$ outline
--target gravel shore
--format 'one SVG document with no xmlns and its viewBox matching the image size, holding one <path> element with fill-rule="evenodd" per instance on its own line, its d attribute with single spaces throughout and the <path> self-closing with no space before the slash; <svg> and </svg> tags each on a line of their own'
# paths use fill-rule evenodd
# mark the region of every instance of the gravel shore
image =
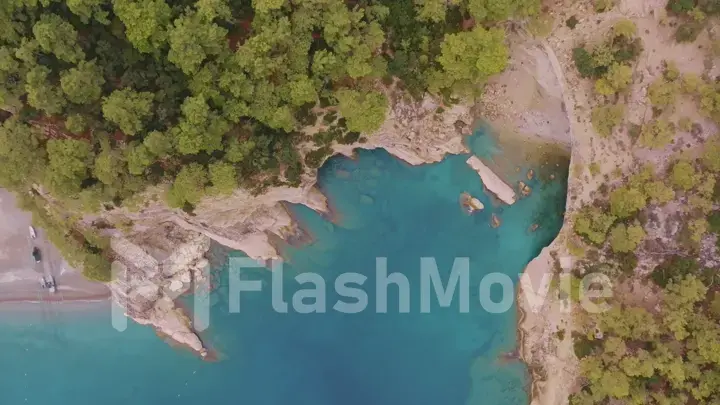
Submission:
<svg viewBox="0 0 720 405">
<path fill-rule="evenodd" d="M 109 298 L 109 290 L 104 284 L 88 281 L 79 272 L 68 265 L 57 250 L 47 239 L 42 229 L 36 229 L 37 238 L 33 239 L 30 234 L 31 214 L 17 208 L 15 196 L 6 190 L 0 188 L 0 305 L 13 302 L 72 301 L 105 300 Z M 57 291 L 54 295 L 41 287 L 39 281 L 42 276 L 54 276 L 57 286 Z M 41 251 L 41 262 L 36 264 L 31 254 L 34 245 Z"/>
</svg>

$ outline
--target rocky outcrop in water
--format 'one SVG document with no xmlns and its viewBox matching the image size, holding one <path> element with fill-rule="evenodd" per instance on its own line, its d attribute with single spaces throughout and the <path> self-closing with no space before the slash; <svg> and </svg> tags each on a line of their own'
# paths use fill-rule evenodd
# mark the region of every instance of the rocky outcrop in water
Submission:
<svg viewBox="0 0 720 405">
<path fill-rule="evenodd" d="M 511 205 L 516 202 L 516 195 L 513 189 L 498 176 L 476 156 L 472 156 L 467 160 L 467 164 L 479 174 L 486 189 L 493 193 L 496 197 L 506 204 Z"/>
<path fill-rule="evenodd" d="M 210 247 L 210 238 L 200 233 L 170 228 L 166 226 L 154 230 L 150 233 L 138 235 L 140 243 L 145 243 L 144 248 L 124 237 L 115 237 L 110 241 L 117 260 L 113 263 L 114 280 L 109 284 L 114 301 L 125 309 L 125 314 L 140 324 L 153 326 L 158 332 L 169 337 L 176 342 L 189 347 L 204 357 L 207 352 L 200 339 L 193 329 L 192 322 L 175 304 L 175 299 L 190 290 L 192 286 L 204 281 L 206 271 L 209 264 L 205 257 Z M 155 256 L 151 255 L 148 250 L 154 252 Z"/>
</svg>

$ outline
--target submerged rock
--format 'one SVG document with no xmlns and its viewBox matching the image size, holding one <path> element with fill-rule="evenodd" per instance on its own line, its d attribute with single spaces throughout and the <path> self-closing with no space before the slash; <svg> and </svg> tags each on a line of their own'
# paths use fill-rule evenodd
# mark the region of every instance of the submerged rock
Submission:
<svg viewBox="0 0 720 405">
<path fill-rule="evenodd" d="M 364 194 L 360 196 L 360 202 L 364 204 L 372 204 L 374 203 L 374 199 L 370 196 Z"/>
<path fill-rule="evenodd" d="M 531 231 L 529 232 L 534 232 L 539 228 L 539 224 L 535 223 L 537 224 L 532 224 L 529 230 Z"/>
<path fill-rule="evenodd" d="M 502 223 L 500 218 L 494 213 L 493 213 L 491 217 L 491 224 L 492 228 L 498 228 L 501 224 Z"/>
</svg>

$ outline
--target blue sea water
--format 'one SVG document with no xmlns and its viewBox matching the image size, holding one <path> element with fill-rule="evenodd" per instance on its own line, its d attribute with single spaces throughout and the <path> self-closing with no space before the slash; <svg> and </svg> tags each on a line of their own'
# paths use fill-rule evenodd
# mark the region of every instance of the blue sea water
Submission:
<svg viewBox="0 0 720 405">
<path fill-rule="evenodd" d="M 544 183 L 537 179 L 528 182 L 534 193 L 511 206 L 496 206 L 484 192 L 478 175 L 464 163 L 468 156 L 451 156 L 437 164 L 411 167 L 381 150 L 359 152 L 356 159 L 333 158 L 320 169 L 320 185 L 330 198 L 335 214 L 335 223 L 302 206 L 288 207 L 313 239 L 302 246 L 284 245 L 284 299 L 291 303 L 294 292 L 309 286 L 299 286 L 293 277 L 306 271 L 321 274 L 327 283 L 327 312 L 319 314 L 277 313 L 271 308 L 270 272 L 263 269 L 238 270 L 244 279 L 263 281 L 264 291 L 241 293 L 241 313 L 229 313 L 228 264 L 215 270 L 220 287 L 212 293 L 211 328 L 203 334 L 203 340 L 218 352 L 219 362 L 204 362 L 185 350 L 171 347 L 158 338 L 151 329 L 132 324 L 125 332 L 116 332 L 110 325 L 109 308 L 65 312 L 55 303 L 41 311 L 0 312 L 0 405 L 31 404 L 56 405 L 194 404 L 305 405 L 518 405 L 528 403 L 526 367 L 520 362 L 500 358 L 516 348 L 516 309 L 495 315 L 481 309 L 478 286 L 483 275 L 499 271 L 515 280 L 526 264 L 555 237 L 562 222 L 567 177 L 559 170 L 556 180 Z M 420 313 L 420 257 L 435 257 L 442 280 L 446 281 L 456 257 L 468 257 L 470 265 L 470 312 L 460 312 L 458 294 L 449 307 L 441 307 L 433 296 L 430 313 Z M 375 257 L 387 257 L 388 272 L 400 272 L 408 278 L 410 287 L 410 313 L 399 313 L 399 287 L 392 285 L 388 288 L 388 313 L 375 313 Z M 370 298 L 367 310 L 354 314 L 343 314 L 331 309 L 337 300 L 353 301 L 337 295 L 332 287 L 336 277 L 345 272 L 357 272 L 368 277 L 362 288 Z M 460 208 L 459 195 L 466 191 L 484 202 L 486 210 L 469 215 Z M 490 226 L 492 212 L 503 221 L 497 230 Z M 492 299 L 501 299 L 501 288 L 496 285 L 491 290 Z M 534 233 L 528 229 L 535 223 L 541 225 Z M 242 257 L 242 252 L 232 252 L 231 257 Z M 527 166 L 517 176 L 524 176 Z"/>
</svg>

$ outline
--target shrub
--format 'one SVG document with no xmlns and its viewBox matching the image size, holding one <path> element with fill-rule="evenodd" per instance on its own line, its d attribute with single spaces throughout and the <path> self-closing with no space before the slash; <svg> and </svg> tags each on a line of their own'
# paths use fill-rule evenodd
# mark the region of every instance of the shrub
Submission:
<svg viewBox="0 0 720 405">
<path fill-rule="evenodd" d="M 700 266 L 694 258 L 688 258 L 675 255 L 667 259 L 655 268 L 650 275 L 651 280 L 657 285 L 664 288 L 669 284 L 671 280 L 678 280 L 683 278 L 687 275 L 696 274 L 700 271 Z"/>
<path fill-rule="evenodd" d="M 643 50 L 642 42 L 640 38 L 635 38 L 631 40 L 624 37 L 616 37 L 613 41 L 613 50 L 614 48 L 613 57 L 614 61 L 618 63 L 624 63 L 636 60 Z"/>
<path fill-rule="evenodd" d="M 673 200 L 675 196 L 673 189 L 661 181 L 655 181 L 644 184 L 643 189 L 644 193 L 651 199 L 651 202 L 658 204 L 664 204 L 668 202 Z"/>
<path fill-rule="evenodd" d="M 702 84 L 702 79 L 697 75 L 693 73 L 687 73 L 682 75 L 682 79 L 681 86 L 682 91 L 686 93 L 695 93 L 699 89 Z"/>
<path fill-rule="evenodd" d="M 643 125 L 640 135 L 639 140 L 642 146 L 650 148 L 662 148 L 670 144 L 674 136 L 674 125 L 663 119 L 653 120 L 652 123 Z"/>
<path fill-rule="evenodd" d="M 613 27 L 613 33 L 614 37 L 624 37 L 630 39 L 635 36 L 637 32 L 637 28 L 634 22 L 628 19 L 623 19 L 615 23 Z"/>
<path fill-rule="evenodd" d="M 720 211 L 716 211 L 707 216 L 708 227 L 708 231 L 714 233 L 719 233 L 720 235 Z"/>
<path fill-rule="evenodd" d="M 706 143 L 702 158 L 702 162 L 705 167 L 709 170 L 716 173 L 720 173 L 720 139 L 715 139 L 710 142 Z"/>
<path fill-rule="evenodd" d="M 637 188 L 627 186 L 623 186 L 611 192 L 610 197 L 610 208 L 611 214 L 619 218 L 627 218 L 632 216 L 639 210 L 643 208 L 647 205 L 647 196 L 642 191 Z"/>
<path fill-rule="evenodd" d="M 676 96 L 679 90 L 679 83 L 670 81 L 664 78 L 661 78 L 656 80 L 649 86 L 648 95 L 650 101 L 653 106 L 658 108 L 663 109 L 674 104 Z"/>
<path fill-rule="evenodd" d="M 527 29 L 533 36 L 543 38 L 548 36 L 552 31 L 554 21 L 552 17 L 548 14 L 543 13 L 535 16 L 531 18 L 527 25 Z"/>
<path fill-rule="evenodd" d="M 65 129 L 70 132 L 74 134 L 80 134 L 86 130 L 88 124 L 86 119 L 82 115 L 78 114 L 73 114 L 68 116 L 65 122 Z"/>
<path fill-rule="evenodd" d="M 593 127 L 598 134 L 604 137 L 607 137 L 611 135 L 614 128 L 622 122 L 625 111 L 623 104 L 617 104 L 615 105 L 601 106 L 593 108 L 591 115 L 591 120 Z"/>
<path fill-rule="evenodd" d="M 685 14 L 689 12 L 696 6 L 694 0 L 669 0 L 666 6 L 667 10 L 675 14 Z"/>
<path fill-rule="evenodd" d="M 332 150 L 326 146 L 322 147 L 307 153 L 305 157 L 305 162 L 308 167 L 313 168 L 318 168 L 323 161 L 328 155 L 332 153 Z"/>
<path fill-rule="evenodd" d="M 602 244 L 605 240 L 607 232 L 615 221 L 616 217 L 612 215 L 607 214 L 597 207 L 589 207 L 579 211 L 575 219 L 574 227 L 576 234 L 583 235 L 590 241 L 596 244 Z"/>
<path fill-rule="evenodd" d="M 570 28 L 570 29 L 574 29 L 575 27 L 579 22 L 579 21 L 574 14 L 573 16 L 572 16 L 566 20 L 566 26 Z"/>
<path fill-rule="evenodd" d="M 720 93 L 715 85 L 702 84 L 699 89 L 701 98 L 700 101 L 700 112 L 718 122 L 720 122 Z"/>
<path fill-rule="evenodd" d="M 704 235 L 708 230 L 708 221 L 704 218 L 698 218 L 690 221 L 687 226 L 687 230 L 691 241 L 696 243 L 700 243 Z"/>
<path fill-rule="evenodd" d="M 598 77 L 595 64 L 591 55 L 585 48 L 581 47 L 573 48 L 573 59 L 576 67 L 581 77 L 585 78 Z"/>
<path fill-rule="evenodd" d="M 678 162 L 673 166 L 670 177 L 671 182 L 675 187 L 685 191 L 687 191 L 695 187 L 700 181 L 700 177 L 696 172 L 694 166 L 689 162 L 684 160 Z"/>
<path fill-rule="evenodd" d="M 646 236 L 644 229 L 639 224 L 635 224 L 627 226 L 624 224 L 617 224 L 610 232 L 609 240 L 612 251 L 620 253 L 625 253 L 634 251 L 642 242 Z"/>
<path fill-rule="evenodd" d="M 595 86 L 596 92 L 602 95 L 612 95 L 627 88 L 632 80 L 632 70 L 629 66 L 613 63 L 605 75 L 596 81 Z"/>
<path fill-rule="evenodd" d="M 698 22 L 694 21 L 690 21 L 682 24 L 678 27 L 675 34 L 675 38 L 677 42 L 694 42 L 703 29 L 704 25 Z"/>
<path fill-rule="evenodd" d="M 613 1 L 615 0 L 595 0 L 594 3 L 594 7 L 595 11 L 599 13 L 607 11 L 613 7 L 615 2 Z"/>
</svg>

